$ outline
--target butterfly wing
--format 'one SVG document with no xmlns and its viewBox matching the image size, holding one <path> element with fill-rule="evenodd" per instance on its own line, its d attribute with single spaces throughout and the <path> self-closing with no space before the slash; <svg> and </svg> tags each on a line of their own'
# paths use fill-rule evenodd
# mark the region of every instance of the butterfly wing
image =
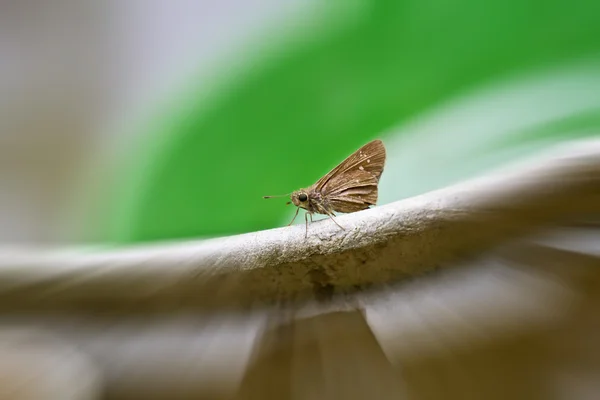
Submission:
<svg viewBox="0 0 600 400">
<path fill-rule="evenodd" d="M 349 156 L 340 164 L 314 184 L 312 189 L 320 193 L 326 208 L 339 212 L 348 213 L 366 209 L 370 206 L 376 204 L 378 195 L 378 182 L 383 171 L 386 155 L 385 148 L 382 141 L 375 140 L 366 144 Z"/>
</svg>

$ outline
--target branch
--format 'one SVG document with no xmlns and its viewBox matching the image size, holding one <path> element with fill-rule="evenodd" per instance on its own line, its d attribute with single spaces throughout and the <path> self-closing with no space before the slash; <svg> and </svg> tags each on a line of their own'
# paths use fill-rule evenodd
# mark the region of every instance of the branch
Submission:
<svg viewBox="0 0 600 400">
<path fill-rule="evenodd" d="M 275 229 L 209 240 L 156 244 L 113 250 L 68 249 L 64 250 L 6 249 L 0 250 L 0 310 L 77 310 L 86 312 L 111 310 L 162 311 L 191 307 L 209 310 L 226 307 L 245 308 L 256 304 L 293 301 L 353 291 L 379 284 L 387 284 L 416 276 L 541 228 L 600 211 L 600 139 L 581 143 L 564 145 L 545 155 L 484 177 L 409 199 L 338 217 L 338 222 L 347 229 L 341 231 L 332 221 L 323 220 L 310 224 L 306 240 L 303 225 Z"/>
</svg>

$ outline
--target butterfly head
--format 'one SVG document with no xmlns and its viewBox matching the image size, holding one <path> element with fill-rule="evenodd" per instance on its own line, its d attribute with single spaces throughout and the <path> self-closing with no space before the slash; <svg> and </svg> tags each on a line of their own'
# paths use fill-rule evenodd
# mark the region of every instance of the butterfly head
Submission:
<svg viewBox="0 0 600 400">
<path fill-rule="evenodd" d="M 291 200 L 292 202 L 295 206 L 307 209 L 309 204 L 309 197 L 307 191 L 303 189 L 299 189 L 301 190 L 296 191 L 291 194 Z"/>
</svg>

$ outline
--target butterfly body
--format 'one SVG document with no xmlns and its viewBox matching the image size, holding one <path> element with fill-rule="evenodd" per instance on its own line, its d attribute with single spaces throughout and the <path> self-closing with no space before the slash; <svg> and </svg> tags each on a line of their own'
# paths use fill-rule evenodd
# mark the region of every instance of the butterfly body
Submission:
<svg viewBox="0 0 600 400">
<path fill-rule="evenodd" d="M 378 182 L 383 171 L 386 155 L 385 148 L 380 140 L 375 140 L 366 144 L 348 157 L 336 167 L 310 187 L 292 192 L 289 200 L 298 208 L 294 217 L 289 225 L 292 224 L 301 208 L 307 211 L 305 215 L 306 226 L 308 230 L 308 216 L 312 218 L 312 214 L 316 213 L 329 216 L 340 228 L 345 229 L 333 219 L 334 212 L 350 213 L 367 209 L 371 206 L 376 204 L 378 195 Z"/>
</svg>

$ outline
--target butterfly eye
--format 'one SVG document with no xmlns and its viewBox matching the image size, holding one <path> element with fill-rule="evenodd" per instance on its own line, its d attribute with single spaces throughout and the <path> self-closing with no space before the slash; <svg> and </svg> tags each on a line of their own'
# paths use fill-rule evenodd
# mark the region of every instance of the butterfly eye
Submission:
<svg viewBox="0 0 600 400">
<path fill-rule="evenodd" d="M 305 193 L 301 193 L 298 197 L 298 199 L 302 202 L 306 201 L 308 198 L 308 197 Z"/>
</svg>

